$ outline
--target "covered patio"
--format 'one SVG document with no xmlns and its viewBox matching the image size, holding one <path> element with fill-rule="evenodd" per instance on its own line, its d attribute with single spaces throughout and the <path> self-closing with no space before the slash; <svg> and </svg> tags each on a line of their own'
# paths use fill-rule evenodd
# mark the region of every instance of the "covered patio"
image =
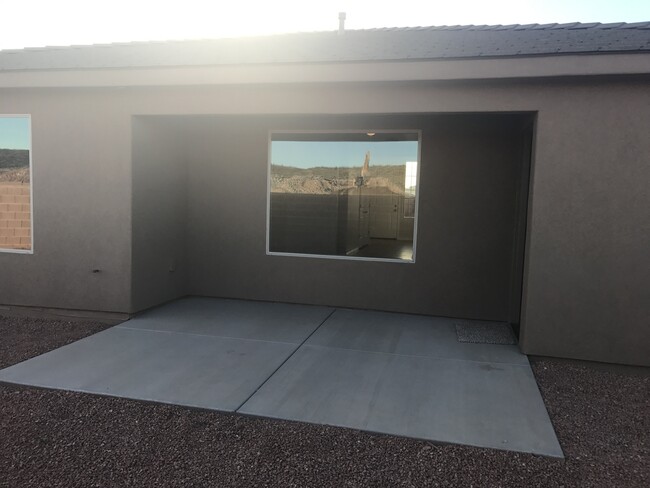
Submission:
<svg viewBox="0 0 650 488">
<path fill-rule="evenodd" d="M 516 345 L 461 342 L 456 326 L 473 324 L 448 318 L 303 305 L 211 298 L 189 297 L 154 308 L 110 329 L 0 371 L 0 381 L 50 388 L 61 389 L 338 426 L 447 443 L 454 443 L 562 457 L 562 453 L 526 356 L 520 353 Z"/>
</svg>

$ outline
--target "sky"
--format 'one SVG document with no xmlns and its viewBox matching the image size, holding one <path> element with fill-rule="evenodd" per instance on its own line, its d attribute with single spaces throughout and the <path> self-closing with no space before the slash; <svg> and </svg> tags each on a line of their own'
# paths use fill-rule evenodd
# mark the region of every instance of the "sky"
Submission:
<svg viewBox="0 0 650 488">
<path fill-rule="evenodd" d="M 338 12 L 347 12 L 346 29 L 437 25 L 588 22 L 631 22 L 650 21 L 650 0 L 473 0 L 412 0 L 408 2 L 377 0 L 266 0 L 229 2 L 213 0 L 0 0 L 0 10 L 3 20 L 0 32 L 0 49 L 139 41 L 233 37 L 294 32 L 333 30 L 338 29 Z"/>
<path fill-rule="evenodd" d="M 404 164 L 408 161 L 418 161 L 418 141 L 364 142 L 323 142 L 307 141 L 273 141 L 271 151 L 273 164 L 302 168 L 325 167 L 359 167 L 363 165 L 366 152 L 370 150 L 370 168 L 374 165 L 399 164 Z"/>
<path fill-rule="evenodd" d="M 0 149 L 30 149 L 30 129 L 29 127 L 30 121 L 28 117 L 15 116 L 0 116 Z"/>
</svg>

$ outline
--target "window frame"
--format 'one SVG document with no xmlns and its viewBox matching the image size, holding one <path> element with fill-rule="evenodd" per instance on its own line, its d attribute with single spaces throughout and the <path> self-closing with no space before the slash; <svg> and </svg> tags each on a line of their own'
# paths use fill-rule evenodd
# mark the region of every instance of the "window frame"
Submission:
<svg viewBox="0 0 650 488">
<path fill-rule="evenodd" d="M 0 118 L 27 118 L 29 126 L 28 141 L 29 139 L 29 164 L 30 186 L 30 234 L 31 244 L 30 249 L 13 249 L 0 247 L 0 253 L 33 255 L 35 247 L 34 230 L 34 181 L 33 158 L 33 133 L 32 118 L 31 114 L 10 114 L 0 113 Z"/>
<path fill-rule="evenodd" d="M 292 257 L 322 259 L 330 259 L 360 262 L 375 262 L 409 264 L 416 264 L 416 253 L 420 188 L 420 176 L 422 145 L 422 129 L 380 129 L 368 128 L 366 129 L 319 129 L 301 130 L 279 129 L 269 129 L 267 137 L 267 171 L 266 180 L 267 184 L 266 193 L 266 235 L 265 250 L 267 256 Z M 417 134 L 417 160 L 415 206 L 413 221 L 412 258 L 409 260 L 393 258 L 385 258 L 339 255 L 315 254 L 270 251 L 270 219 L 271 215 L 272 143 L 274 134 L 369 134 L 371 133 L 377 134 L 406 133 Z"/>
</svg>

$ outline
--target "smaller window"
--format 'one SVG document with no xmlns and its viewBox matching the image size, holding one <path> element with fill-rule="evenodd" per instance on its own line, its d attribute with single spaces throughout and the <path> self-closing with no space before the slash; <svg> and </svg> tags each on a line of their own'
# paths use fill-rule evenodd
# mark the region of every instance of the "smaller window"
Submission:
<svg viewBox="0 0 650 488">
<path fill-rule="evenodd" d="M 31 147 L 31 138 L 30 119 L 29 115 L 0 115 L 0 251 L 15 252 L 32 252 L 32 228 Z"/>
</svg>

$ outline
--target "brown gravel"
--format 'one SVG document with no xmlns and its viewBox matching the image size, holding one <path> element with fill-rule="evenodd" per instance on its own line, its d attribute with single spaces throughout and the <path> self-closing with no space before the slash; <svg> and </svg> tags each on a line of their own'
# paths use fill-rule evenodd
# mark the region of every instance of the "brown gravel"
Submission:
<svg viewBox="0 0 650 488">
<path fill-rule="evenodd" d="M 73 342 L 111 327 L 111 325 L 96 322 L 55 320 L 38 318 L 13 317 L 0 315 L 0 369 L 1 369 Z"/>
<path fill-rule="evenodd" d="M 582 364 L 543 359 L 532 365 L 567 459 L 563 461 L 525 454 L 432 443 L 338 428 L 274 420 L 84 394 L 0 384 L 0 487 L 229 487 L 233 486 L 326 487 L 458 486 L 463 487 L 650 487 L 650 452 L 647 439 L 650 431 L 650 381 L 647 369 L 609 371 Z M 7 366 L 107 327 L 100 324 L 0 317 L 0 366 Z"/>
</svg>

